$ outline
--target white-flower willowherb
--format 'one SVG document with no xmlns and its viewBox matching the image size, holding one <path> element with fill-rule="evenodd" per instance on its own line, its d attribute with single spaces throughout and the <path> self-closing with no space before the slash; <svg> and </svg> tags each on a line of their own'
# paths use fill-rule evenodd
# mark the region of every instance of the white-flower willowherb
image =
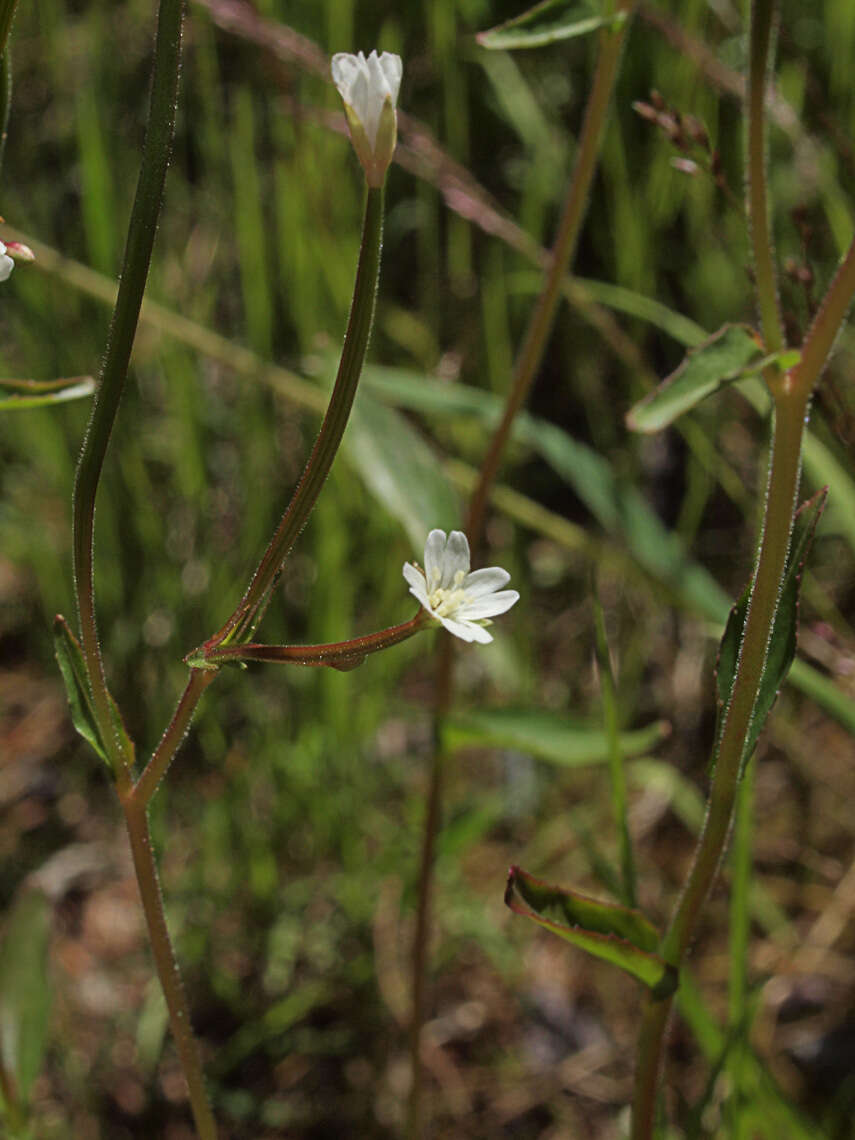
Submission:
<svg viewBox="0 0 855 1140">
<path fill-rule="evenodd" d="M 6 245 L 0 240 L 0 282 L 5 281 L 10 275 L 14 267 L 14 262 L 12 258 L 8 256 Z"/>
<path fill-rule="evenodd" d="M 485 568 L 470 572 L 470 552 L 467 538 L 462 531 L 452 531 L 448 536 L 443 530 L 433 529 L 427 537 L 424 552 L 424 571 L 416 565 L 404 563 L 403 573 L 412 593 L 428 613 L 438 621 L 451 633 L 465 641 L 487 643 L 494 639 L 484 627 L 490 618 L 506 612 L 520 599 L 518 591 L 501 589 L 511 580 L 508 572 L 498 567 Z"/>
<path fill-rule="evenodd" d="M 357 54 L 339 53 L 333 56 L 331 64 L 332 77 L 344 103 L 351 140 L 365 172 L 369 185 L 375 187 L 382 186 L 395 149 L 397 134 L 397 119 L 396 108 L 402 73 L 402 62 L 400 56 L 385 52 L 379 55 L 373 50 L 367 58 L 361 51 Z"/>
</svg>

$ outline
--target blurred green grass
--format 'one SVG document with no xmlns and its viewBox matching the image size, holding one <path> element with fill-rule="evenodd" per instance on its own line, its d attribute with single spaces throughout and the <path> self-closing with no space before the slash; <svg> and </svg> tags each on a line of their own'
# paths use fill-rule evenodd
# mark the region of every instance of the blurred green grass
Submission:
<svg viewBox="0 0 855 1140">
<path fill-rule="evenodd" d="M 427 636 L 372 659 L 354 673 L 255 670 L 222 678 L 154 806 L 166 897 L 222 1116 L 234 1136 L 394 1136 L 402 1086 L 406 957 L 429 726 L 431 663 Z M 508 860 L 597 891 L 597 868 L 615 859 L 605 769 L 557 771 L 512 746 L 463 752 L 452 776 L 439 868 L 435 1012 L 452 1070 L 437 1068 L 442 1126 L 450 1136 L 611 1136 L 628 1087 L 634 996 L 608 974 L 507 919 L 500 900 Z M 179 126 L 148 296 L 169 310 L 322 387 L 346 320 L 358 240 L 361 182 L 346 140 L 326 126 L 335 95 L 316 75 L 218 26 L 201 4 L 188 11 Z M 151 748 L 181 688 L 183 655 L 221 623 L 277 520 L 309 451 L 316 415 L 258 375 L 144 323 L 98 502 L 96 575 L 110 680 L 136 738 Z M 494 513 L 488 559 L 509 567 L 524 599 L 500 625 L 496 645 L 461 668 L 461 708 L 526 703 L 598 725 L 601 705 L 591 666 L 593 622 L 586 594 L 592 562 L 618 660 L 622 724 L 637 727 L 665 715 L 674 727 L 665 755 L 677 775 L 701 786 L 712 729 L 712 645 L 698 616 L 669 610 L 674 592 L 639 568 L 624 540 L 525 435 L 515 440 L 503 475 L 519 509 Z M 576 267 L 579 276 L 649 295 L 707 329 L 752 315 L 743 223 L 704 180 L 674 171 L 669 146 L 630 110 L 652 88 L 708 124 L 733 189 L 740 191 L 740 109 L 720 83 L 741 60 L 739 13 L 697 2 L 634 25 Z M 591 74 L 593 40 L 507 57 L 485 56 L 472 34 L 517 12 L 518 5 L 438 0 L 428 6 L 330 1 L 258 6 L 329 52 L 378 45 L 405 57 L 403 104 L 537 245 L 549 243 Z M 145 120 L 152 9 L 136 0 L 114 7 L 41 0 L 19 12 L 13 41 L 16 85 L 0 202 L 5 218 L 76 262 L 116 276 Z M 654 323 L 617 313 L 628 346 L 597 329 L 603 312 L 565 305 L 532 398 L 532 412 L 598 453 L 607 484 L 646 504 L 730 597 L 743 587 L 753 549 L 765 424 L 735 392 L 694 412 L 687 431 L 641 441 L 626 433 L 622 416 L 651 380 L 678 364 L 684 347 Z M 0 675 L 12 677 L 0 709 L 3 762 L 41 773 L 38 795 L 5 806 L 3 899 L 50 855 L 73 844 L 108 844 L 107 881 L 125 875 L 108 788 L 82 745 L 16 744 L 34 680 L 59 702 L 49 637 L 54 612 L 72 613 L 69 492 L 87 410 L 81 404 L 0 418 Z M 371 361 L 445 382 L 447 406 L 463 386 L 500 396 L 532 302 L 531 263 L 518 251 L 453 210 L 433 182 L 396 167 L 390 178 L 384 261 Z M 791 690 L 782 696 L 757 775 L 761 876 L 779 910 L 759 910 L 754 979 L 785 965 L 852 854 L 850 738 Z M 138 1023 L 148 969 L 141 944 L 94 976 L 128 987 L 116 1005 L 76 1004 L 73 982 L 99 882 L 67 898 L 57 922 L 59 992 L 48 1068 L 35 1105 L 44 1137 L 181 1135 L 170 1083 L 170 1049 L 151 1048 L 151 1079 L 139 1086 Z M 789 0 L 782 14 L 780 88 L 795 113 L 770 135 L 776 236 L 780 258 L 802 254 L 789 209 L 804 202 L 815 233 L 810 253 L 820 292 L 852 230 L 855 21 L 845 0 L 809 14 Z M 421 554 L 407 529 L 343 453 L 263 627 L 268 640 L 338 640 L 409 616 L 400 563 Z M 18 267 L 0 302 L 0 370 L 41 379 L 98 370 L 110 309 L 59 273 Z M 841 679 L 853 662 L 851 529 L 829 523 L 816 551 L 804 615 L 814 662 Z M 633 791 L 642 900 L 660 918 L 679 883 L 689 837 L 675 814 L 679 791 Z M 487 436 L 483 417 L 408 406 L 399 392 L 386 399 L 436 458 L 479 463 Z M 846 1135 L 846 1092 L 822 1111 L 821 1081 L 782 1044 L 762 1056 L 791 1099 L 832 1135 Z M 829 372 L 843 405 L 816 416 L 815 432 L 850 478 L 852 334 Z M 825 1020 L 846 1024 L 841 975 L 826 967 L 803 973 L 823 988 Z M 725 1016 L 726 980 L 711 952 L 702 979 L 714 1010 Z M 676 1061 L 685 1100 L 702 1097 L 704 1070 Z M 602 1053 L 591 1078 L 566 1059 L 595 1045 Z M 672 40 L 676 29 L 707 49 L 717 71 Z M 784 306 L 804 322 L 802 295 L 785 283 Z M 709 942 L 724 960 L 723 904 Z M 758 1015 L 761 1031 L 776 1022 L 770 1001 Z M 823 773 L 810 767 L 821 738 Z"/>
</svg>

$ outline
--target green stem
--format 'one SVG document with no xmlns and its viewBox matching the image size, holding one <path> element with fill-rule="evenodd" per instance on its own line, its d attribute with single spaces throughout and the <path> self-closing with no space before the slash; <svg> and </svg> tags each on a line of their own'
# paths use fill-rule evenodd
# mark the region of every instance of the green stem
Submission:
<svg viewBox="0 0 855 1140">
<path fill-rule="evenodd" d="M 749 73 L 747 89 L 747 187 L 748 209 L 754 264 L 756 293 L 766 349 L 769 354 L 782 350 L 784 344 L 768 212 L 766 116 L 765 112 L 766 94 L 769 84 L 776 5 L 776 0 L 752 0 Z"/>
<path fill-rule="evenodd" d="M 174 127 L 180 65 L 183 0 L 161 0 L 158 17 L 150 108 L 139 177 L 128 232 L 119 286 L 100 380 L 76 473 L 73 512 L 73 552 L 75 585 L 83 651 L 92 692 L 96 716 L 115 771 L 129 777 L 130 758 L 123 754 L 113 727 L 103 662 L 98 638 L 94 589 L 94 518 L 96 494 L 108 444 L 122 394 L 148 272 L 160 211 Z"/>
<path fill-rule="evenodd" d="M 734 1120 L 731 1126 L 734 1131 L 733 1140 L 744 1140 L 748 1135 L 745 1116 L 740 1110 L 750 1049 L 748 1038 L 748 959 L 751 921 L 750 906 L 750 894 L 753 853 L 753 831 L 755 755 L 746 766 L 743 777 L 738 785 L 737 792 L 731 863 L 732 872 L 729 917 L 729 1028 L 733 1041 L 728 1058 L 727 1069 L 737 1091 Z"/>
<path fill-rule="evenodd" d="M 776 395 L 770 476 L 762 538 L 730 703 L 726 710 L 704 826 L 698 843 L 691 872 L 662 944 L 661 954 L 678 968 L 685 957 L 697 920 L 719 867 L 730 825 L 745 741 L 749 729 L 765 660 L 789 547 L 800 469 L 801 446 L 808 400 L 798 393 L 782 390 Z M 633 1140 L 651 1140 L 664 1036 L 672 998 L 660 1002 L 648 997 L 639 1044 L 632 1133 Z"/>
<path fill-rule="evenodd" d="M 515 418 L 523 405 L 542 361 L 553 326 L 567 271 L 575 250 L 588 199 L 621 54 L 634 3 L 624 0 L 617 7 L 626 17 L 600 33 L 597 67 L 587 104 L 574 167 L 542 289 L 534 307 L 514 368 L 511 384 L 502 419 L 494 433 L 481 468 L 479 480 L 470 502 L 466 528 L 473 557 L 480 544 L 487 504 Z"/>
<path fill-rule="evenodd" d="M 634 0 L 620 0 L 616 10 L 625 17 L 600 33 L 597 68 L 587 105 L 574 168 L 542 289 L 534 308 L 515 366 L 503 416 L 489 444 L 469 506 L 466 525 L 473 561 L 480 545 L 487 506 L 515 417 L 522 407 L 544 355 L 582 223 L 599 152 L 599 148 Z M 442 786 L 446 758 L 440 742 L 453 688 L 454 647 L 451 637 L 441 641 L 437 663 L 434 704 L 434 746 L 422 840 L 415 936 L 412 965 L 412 1011 L 410 1033 L 411 1086 L 408 1117 L 409 1140 L 419 1140 L 423 1127 L 423 1069 L 421 1061 L 421 1037 L 425 1014 L 430 913 L 436 841 L 442 813 Z"/>
<path fill-rule="evenodd" d="M 0 166 L 1 168 L 4 155 L 7 137 L 12 95 L 12 77 L 11 52 L 8 45 L 0 58 Z"/>
<path fill-rule="evenodd" d="M 304 472 L 281 521 L 251 580 L 240 603 L 223 627 L 206 644 L 206 650 L 239 639 L 252 630 L 259 620 L 284 561 L 311 513 L 341 442 L 354 400 L 372 328 L 381 256 L 384 194 L 383 188 L 367 187 L 362 238 L 352 303 L 335 386 L 319 433 Z"/>
<path fill-rule="evenodd" d="M 192 1030 L 189 1011 L 179 971 L 166 924 L 145 804 L 134 795 L 123 801 L 126 826 L 132 852 L 135 870 L 155 964 L 166 1001 L 169 1017 L 188 1091 L 199 1140 L 217 1140 L 217 1129 L 206 1093 L 199 1050 Z"/>
<path fill-rule="evenodd" d="M 818 382 L 832 351 L 836 339 L 855 295 L 855 237 L 844 256 L 808 331 L 801 352 L 801 358 L 791 375 L 791 384 L 805 395 L 810 395 Z"/>
<path fill-rule="evenodd" d="M 188 680 L 175 712 L 150 760 L 133 788 L 133 799 L 144 808 L 148 805 L 188 732 L 196 708 L 203 692 L 216 678 L 217 672 L 192 667 Z"/>
<path fill-rule="evenodd" d="M 7 54 L 8 43 L 15 14 L 17 6 L 18 0 L 0 0 L 0 56 Z"/>
</svg>

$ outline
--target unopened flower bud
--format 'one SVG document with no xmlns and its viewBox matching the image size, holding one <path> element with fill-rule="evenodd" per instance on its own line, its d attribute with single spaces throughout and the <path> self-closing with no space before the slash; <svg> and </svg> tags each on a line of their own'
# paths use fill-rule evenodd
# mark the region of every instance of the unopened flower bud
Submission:
<svg viewBox="0 0 855 1140">
<path fill-rule="evenodd" d="M 375 50 L 366 58 L 361 51 L 356 55 L 340 53 L 333 56 L 331 66 L 332 77 L 344 103 L 351 140 L 370 186 L 381 188 L 395 149 L 397 134 L 396 106 L 402 73 L 402 62 L 399 56 L 385 52 L 378 56 Z"/>
<path fill-rule="evenodd" d="M 27 262 L 31 262 L 35 261 L 35 255 L 28 245 L 20 242 L 10 241 L 5 246 L 7 254 L 16 261 Z"/>
</svg>

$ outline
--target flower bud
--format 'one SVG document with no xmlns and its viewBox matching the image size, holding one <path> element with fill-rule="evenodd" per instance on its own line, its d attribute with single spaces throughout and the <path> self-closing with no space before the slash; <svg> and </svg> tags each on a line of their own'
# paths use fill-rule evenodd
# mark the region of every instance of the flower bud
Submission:
<svg viewBox="0 0 855 1140">
<path fill-rule="evenodd" d="M 402 62 L 399 56 L 385 52 L 378 56 L 375 50 L 366 58 L 361 51 L 356 55 L 340 53 L 333 56 L 331 66 L 332 78 L 344 102 L 350 136 L 355 150 L 364 170 L 369 186 L 381 188 L 395 149 L 397 133 L 396 105 L 402 74 Z"/>
<path fill-rule="evenodd" d="M 31 262 L 35 261 L 35 255 L 28 245 L 15 241 L 6 242 L 6 252 L 14 261 Z"/>
</svg>

